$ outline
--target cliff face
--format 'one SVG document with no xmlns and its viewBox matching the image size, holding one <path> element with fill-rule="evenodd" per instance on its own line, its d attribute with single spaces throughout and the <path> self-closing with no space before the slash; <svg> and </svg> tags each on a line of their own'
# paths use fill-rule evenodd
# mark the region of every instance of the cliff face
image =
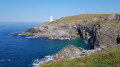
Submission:
<svg viewBox="0 0 120 67">
<path fill-rule="evenodd" d="M 31 28 L 26 31 L 22 33 L 22 36 L 26 36 L 27 35 L 35 37 L 46 37 L 67 38 L 73 38 L 78 36 L 78 34 L 85 40 L 89 42 L 91 48 L 97 48 L 101 47 L 104 48 L 113 46 L 120 42 L 119 39 L 120 41 L 119 33 L 120 35 L 120 15 L 102 15 L 98 14 L 98 15 L 91 14 L 89 15 L 80 15 L 68 17 L 62 18 L 58 20 L 54 21 L 50 23 L 44 23 L 37 26 L 38 27 Z"/>
<path fill-rule="evenodd" d="M 72 25 L 72 26 L 65 23 L 61 23 L 57 25 L 51 24 L 44 24 L 37 27 L 31 28 L 24 32 L 23 35 L 26 35 L 27 32 L 27 36 L 29 33 L 29 35 L 34 36 L 38 36 L 47 37 L 51 37 L 64 38 L 69 38 L 73 36 L 76 36 L 76 33 L 77 29 L 75 25 Z"/>
</svg>

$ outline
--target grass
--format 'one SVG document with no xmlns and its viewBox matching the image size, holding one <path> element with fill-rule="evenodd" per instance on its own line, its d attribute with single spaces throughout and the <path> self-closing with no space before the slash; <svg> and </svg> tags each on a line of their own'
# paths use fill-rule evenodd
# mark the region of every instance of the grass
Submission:
<svg viewBox="0 0 120 67">
<path fill-rule="evenodd" d="M 120 47 L 116 47 L 112 48 L 106 49 L 104 51 L 93 54 L 92 55 L 80 58 L 78 58 L 70 60 L 65 60 L 51 61 L 38 66 L 39 67 L 120 67 Z"/>
<path fill-rule="evenodd" d="M 81 23 L 81 20 L 87 20 L 91 21 L 95 18 L 104 17 L 111 15 L 112 14 L 82 14 L 80 15 L 70 16 L 61 18 L 57 20 L 50 22 L 45 22 L 42 24 L 38 25 L 38 27 L 44 24 L 44 25 L 48 24 L 52 24 L 55 25 L 61 23 L 68 23 L 68 24 L 77 22 L 80 23 Z"/>
<path fill-rule="evenodd" d="M 82 20 L 91 20 L 95 18 L 101 17 L 105 17 L 111 15 L 109 14 L 82 14 L 80 15 L 70 16 L 61 18 L 58 20 L 52 22 L 55 23 L 65 23 L 63 22 L 68 23 Z"/>
</svg>

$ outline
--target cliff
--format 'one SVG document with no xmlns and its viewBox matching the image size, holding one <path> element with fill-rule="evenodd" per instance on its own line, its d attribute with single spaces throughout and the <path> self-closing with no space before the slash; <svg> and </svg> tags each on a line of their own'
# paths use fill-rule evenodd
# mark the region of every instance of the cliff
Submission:
<svg viewBox="0 0 120 67">
<path fill-rule="evenodd" d="M 33 28 L 31 28 L 22 33 L 21 37 L 22 36 L 26 36 L 41 37 L 45 37 L 62 38 L 73 38 L 78 37 L 78 35 L 84 39 L 85 40 L 89 42 L 91 48 L 105 48 L 115 46 L 119 43 L 120 43 L 120 36 L 119 38 L 120 30 L 120 15 L 118 14 L 82 14 L 84 15 L 79 15 L 67 17 L 64 17 L 55 21 L 51 22 L 46 22 L 37 26 Z"/>
</svg>

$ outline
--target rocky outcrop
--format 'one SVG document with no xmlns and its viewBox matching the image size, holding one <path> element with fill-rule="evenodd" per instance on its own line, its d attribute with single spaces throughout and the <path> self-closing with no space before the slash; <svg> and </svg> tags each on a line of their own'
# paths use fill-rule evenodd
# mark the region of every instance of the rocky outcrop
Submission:
<svg viewBox="0 0 120 67">
<path fill-rule="evenodd" d="M 50 37 L 63 38 L 69 38 L 77 36 L 76 34 L 77 30 L 76 26 L 72 25 L 72 26 L 65 23 L 60 23 L 62 24 L 54 25 L 52 24 L 39 26 L 34 28 L 31 28 L 21 34 L 24 35 L 28 35 L 32 36 L 45 37 Z"/>
<path fill-rule="evenodd" d="M 60 59 L 72 59 L 80 55 L 81 51 L 76 47 L 72 45 L 67 45 L 69 46 L 66 46 L 55 55 L 55 58 Z"/>
<path fill-rule="evenodd" d="M 111 15 L 107 17 L 107 20 L 120 20 L 120 15 Z"/>
<path fill-rule="evenodd" d="M 68 59 L 78 58 L 81 57 L 88 56 L 93 53 L 98 52 L 103 50 L 103 48 L 99 48 L 91 50 L 85 50 L 82 48 L 78 48 L 72 45 L 68 45 L 66 46 L 62 49 L 56 54 L 54 56 L 55 60 Z"/>
<path fill-rule="evenodd" d="M 47 37 L 62 38 L 74 38 L 78 36 L 79 35 L 75 33 L 79 33 L 80 37 L 81 37 L 85 40 L 89 42 L 90 47 L 94 49 L 97 48 L 105 48 L 109 47 L 114 46 L 117 44 L 119 44 L 119 39 L 118 34 L 120 34 L 120 16 L 119 14 L 117 14 L 106 16 L 102 17 L 104 16 L 98 17 L 96 19 L 96 17 L 91 20 L 86 20 L 88 19 L 83 20 L 83 19 L 81 20 L 77 19 L 76 21 L 68 22 L 64 22 L 62 21 L 59 23 L 56 22 L 60 20 L 58 20 L 50 23 L 44 23 L 37 26 L 38 27 L 31 28 L 21 34 L 24 36 L 27 35 L 35 37 Z"/>
<path fill-rule="evenodd" d="M 17 36 L 19 34 L 12 34 L 12 36 Z"/>
<path fill-rule="evenodd" d="M 118 14 L 113 14 L 115 15 L 111 15 L 106 17 L 102 17 L 94 18 L 94 21 L 100 21 L 103 20 L 101 21 L 106 20 L 120 20 L 120 15 Z"/>
</svg>

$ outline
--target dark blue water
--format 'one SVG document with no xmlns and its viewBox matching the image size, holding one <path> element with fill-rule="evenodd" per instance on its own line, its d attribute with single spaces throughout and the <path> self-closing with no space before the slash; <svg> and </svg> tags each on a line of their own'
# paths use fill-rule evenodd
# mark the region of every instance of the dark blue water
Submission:
<svg viewBox="0 0 120 67">
<path fill-rule="evenodd" d="M 38 58 L 43 58 L 44 56 L 56 53 L 65 46 L 69 44 L 73 44 L 78 47 L 83 47 L 81 48 L 89 49 L 89 46 L 85 44 L 81 38 L 78 38 L 74 40 L 68 41 L 70 40 L 61 40 L 55 39 L 57 40 L 45 38 L 27 38 L 18 36 L 12 37 L 11 34 L 17 33 L 21 33 L 31 27 L 35 27 L 37 25 L 41 23 L 14 23 L 8 22 L 10 23 L 4 23 L 0 22 L 0 67 L 32 67 L 32 61 Z"/>
</svg>

